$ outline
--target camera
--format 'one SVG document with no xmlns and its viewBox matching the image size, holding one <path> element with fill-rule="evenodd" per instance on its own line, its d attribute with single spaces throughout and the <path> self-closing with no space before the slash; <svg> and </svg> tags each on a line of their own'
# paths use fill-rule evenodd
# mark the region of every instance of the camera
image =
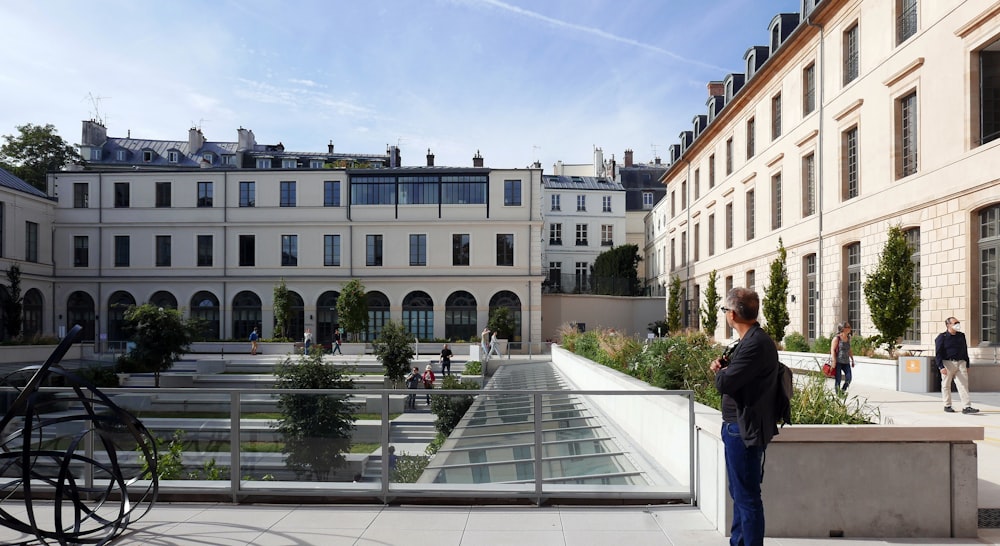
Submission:
<svg viewBox="0 0 1000 546">
<path fill-rule="evenodd" d="M 721 367 L 726 367 L 731 363 L 729 358 L 736 348 L 738 344 L 738 341 L 726 347 L 723 352 L 719 359 Z"/>
</svg>

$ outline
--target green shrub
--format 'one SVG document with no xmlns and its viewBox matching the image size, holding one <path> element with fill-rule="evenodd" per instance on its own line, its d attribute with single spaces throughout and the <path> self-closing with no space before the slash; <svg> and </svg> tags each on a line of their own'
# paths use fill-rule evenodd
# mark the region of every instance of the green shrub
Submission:
<svg viewBox="0 0 1000 546">
<path fill-rule="evenodd" d="M 855 335 L 850 338 L 850 343 L 852 351 L 855 356 L 875 357 L 878 345 L 879 335 L 867 337 L 859 335 Z"/>
<path fill-rule="evenodd" d="M 792 352 L 810 352 L 810 346 L 807 340 L 802 334 L 793 331 L 785 336 L 783 341 L 784 341 L 785 350 Z"/>
<path fill-rule="evenodd" d="M 815 339 L 812 343 L 810 348 L 811 352 L 818 353 L 830 354 L 832 341 L 831 338 L 820 336 Z"/>
<path fill-rule="evenodd" d="M 469 361 L 464 364 L 463 373 L 465 375 L 482 375 L 482 365 L 480 361 Z"/>
<path fill-rule="evenodd" d="M 396 457 L 396 466 L 391 472 L 391 480 L 396 483 L 416 483 L 424 470 L 430 461 L 430 457 L 421 455 L 415 455 L 403 454 Z"/>
<path fill-rule="evenodd" d="M 848 400 L 828 387 L 826 378 L 818 374 L 810 373 L 804 379 L 796 382 L 796 392 L 791 402 L 793 423 L 823 424 L 868 424 L 879 421 L 879 414 L 877 409 L 870 406 L 855 396 Z"/>
<path fill-rule="evenodd" d="M 474 402 L 474 395 L 431 395 L 431 412 L 436 415 L 435 428 L 442 434 L 449 435 Z M 441 389 L 450 389 L 479 390 L 479 385 L 472 381 L 464 381 L 460 383 L 456 377 L 450 375 L 443 378 Z"/>
</svg>

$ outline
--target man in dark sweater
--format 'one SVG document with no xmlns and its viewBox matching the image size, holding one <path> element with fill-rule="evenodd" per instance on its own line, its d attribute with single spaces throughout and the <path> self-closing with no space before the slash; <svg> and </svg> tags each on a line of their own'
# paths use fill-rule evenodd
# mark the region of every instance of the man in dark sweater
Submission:
<svg viewBox="0 0 1000 546">
<path fill-rule="evenodd" d="M 938 335 L 935 341 L 935 356 L 936 364 L 943 377 L 942 384 L 942 393 L 945 412 L 954 413 L 952 406 L 951 386 L 953 379 L 957 379 L 958 389 L 963 406 L 962 413 L 967 414 L 979 413 L 978 409 L 972 407 L 969 392 L 968 372 L 969 359 L 965 335 L 961 331 L 961 323 L 956 317 L 949 317 L 946 321 L 946 331 Z"/>
<path fill-rule="evenodd" d="M 745 288 L 734 288 L 728 292 L 725 307 L 721 308 L 729 324 L 739 334 L 739 342 L 727 356 L 711 363 L 710 368 L 715 374 L 715 384 L 722 397 L 722 439 L 724 444 L 729 493 L 733 501 L 733 520 L 730 539 L 731 546 L 762 546 L 765 526 L 761 489 L 763 454 L 767 444 L 777 432 L 777 417 L 774 404 L 778 382 L 778 357 L 775 342 L 758 324 L 759 297 L 755 291 Z"/>
</svg>

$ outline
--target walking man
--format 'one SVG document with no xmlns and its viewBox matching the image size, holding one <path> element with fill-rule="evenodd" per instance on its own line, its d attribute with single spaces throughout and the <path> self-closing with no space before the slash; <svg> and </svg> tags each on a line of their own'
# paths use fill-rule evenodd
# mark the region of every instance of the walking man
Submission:
<svg viewBox="0 0 1000 546">
<path fill-rule="evenodd" d="M 942 394 L 945 412 L 954 413 L 952 406 L 951 386 L 953 379 L 957 379 L 958 389 L 963 406 L 962 414 L 972 414 L 980 412 L 977 408 L 972 407 L 969 392 L 969 359 L 965 335 L 961 330 L 961 323 L 956 317 L 949 317 L 946 321 L 946 331 L 938 335 L 935 341 L 935 357 L 937 366 L 942 376 Z"/>
<path fill-rule="evenodd" d="M 765 527 L 764 509 L 761 496 L 763 454 L 769 441 L 777 432 L 777 417 L 774 403 L 779 373 L 777 349 L 773 340 L 760 326 L 757 320 L 759 309 L 759 296 L 753 290 L 739 287 L 729 291 L 726 298 L 726 306 L 721 308 L 729 325 L 738 333 L 739 340 L 732 351 L 711 363 L 710 368 L 715 374 L 715 386 L 722 395 L 722 438 L 724 446 L 729 493 L 733 501 L 733 517 L 730 540 L 731 546 L 763 546 Z"/>
<path fill-rule="evenodd" d="M 341 348 L 341 335 L 339 329 L 335 329 L 333 335 L 333 345 L 331 353 L 331 356 L 339 353 L 343 355 Z"/>
<path fill-rule="evenodd" d="M 256 327 L 254 327 L 249 337 L 249 339 L 251 346 L 251 355 L 256 355 L 258 348 L 259 336 L 258 331 Z"/>
</svg>

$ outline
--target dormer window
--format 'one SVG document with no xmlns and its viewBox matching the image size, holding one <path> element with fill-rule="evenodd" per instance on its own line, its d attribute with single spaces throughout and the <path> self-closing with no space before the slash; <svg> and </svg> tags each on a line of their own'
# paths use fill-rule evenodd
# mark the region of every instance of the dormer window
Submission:
<svg viewBox="0 0 1000 546">
<path fill-rule="evenodd" d="M 781 32 L 780 23 L 772 27 L 771 34 L 771 53 L 775 52 L 781 44 Z"/>
<path fill-rule="evenodd" d="M 178 163 L 179 159 L 179 152 L 172 150 L 168 152 L 168 162 L 171 163 Z"/>
<path fill-rule="evenodd" d="M 118 161 L 126 161 L 128 158 L 128 152 L 129 151 L 121 149 L 123 150 L 118 150 L 116 154 L 116 157 Z"/>
<path fill-rule="evenodd" d="M 314 159 L 309 161 L 309 167 L 313 169 L 318 169 L 323 168 L 324 161 Z"/>
<path fill-rule="evenodd" d="M 150 150 L 144 150 L 142 153 L 143 162 L 148 163 L 153 161 L 154 157 L 154 152 Z"/>
<path fill-rule="evenodd" d="M 91 149 L 90 159 L 94 161 L 98 161 L 102 159 L 102 149 L 98 148 L 94 148 L 96 149 Z"/>
<path fill-rule="evenodd" d="M 297 159 L 282 159 L 282 169 L 293 169 L 297 168 Z"/>
<path fill-rule="evenodd" d="M 236 165 L 236 156 L 232 154 L 226 154 L 222 156 L 222 161 L 223 165 Z"/>
<path fill-rule="evenodd" d="M 256 161 L 256 168 L 261 169 L 271 169 L 271 158 L 258 158 Z"/>
<path fill-rule="evenodd" d="M 753 75 L 755 71 L 755 57 L 753 53 L 747 58 L 746 75 L 747 79 L 750 79 Z"/>
<path fill-rule="evenodd" d="M 206 152 L 202 154 L 202 160 L 210 164 L 214 163 L 215 157 L 213 153 L 209 152 Z"/>
</svg>

